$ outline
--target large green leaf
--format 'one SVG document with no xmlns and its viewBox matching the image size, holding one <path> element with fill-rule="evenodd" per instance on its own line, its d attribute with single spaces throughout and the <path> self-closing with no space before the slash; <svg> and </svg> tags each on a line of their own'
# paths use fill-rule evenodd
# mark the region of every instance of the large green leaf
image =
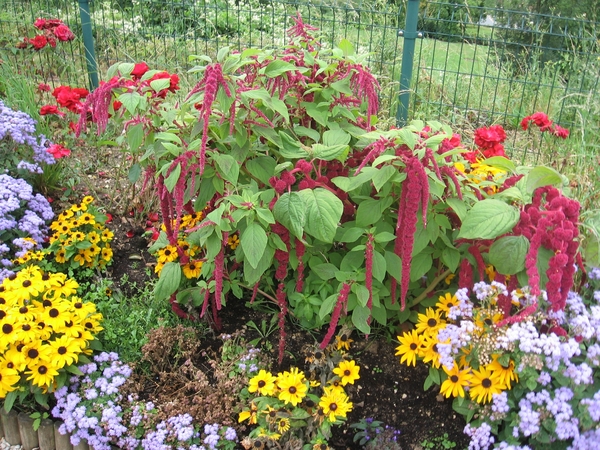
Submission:
<svg viewBox="0 0 600 450">
<path fill-rule="evenodd" d="M 495 241 L 491 246 L 489 250 L 489 261 L 495 268 L 498 273 L 505 275 L 512 275 L 517 273 L 525 268 L 525 258 L 529 248 L 529 241 L 523 236 L 505 236 Z"/>
<path fill-rule="evenodd" d="M 246 259 L 252 267 L 256 269 L 260 260 L 264 253 L 267 246 L 268 239 L 265 231 L 258 223 L 253 222 L 243 232 L 240 239 L 240 243 Z"/>
<path fill-rule="evenodd" d="M 164 265 L 157 283 L 154 290 L 155 299 L 165 299 L 170 297 L 178 288 L 180 283 L 182 272 L 180 264 L 177 262 L 169 262 Z"/>
<path fill-rule="evenodd" d="M 332 243 L 343 212 L 343 203 L 337 196 L 328 190 L 322 188 L 313 189 L 305 189 L 298 192 L 306 207 L 306 216 L 305 231 L 312 236 L 324 242 L 328 243 Z"/>
<path fill-rule="evenodd" d="M 372 312 L 365 306 L 359 305 L 354 308 L 352 315 L 352 322 L 355 327 L 360 331 L 365 334 L 369 334 L 371 330 L 369 323 L 368 325 L 368 320 Z"/>
<path fill-rule="evenodd" d="M 543 166 L 537 166 L 528 173 L 526 177 L 526 189 L 528 193 L 532 194 L 537 188 L 549 185 L 559 186 L 562 185 L 562 177 L 558 172 L 551 168 Z"/>
<path fill-rule="evenodd" d="M 250 172 L 251 175 L 255 177 L 267 186 L 269 183 L 269 179 L 274 176 L 275 166 L 276 168 L 277 163 L 274 159 L 268 156 L 261 156 L 254 159 L 248 160 L 245 164 L 246 169 Z"/>
<path fill-rule="evenodd" d="M 501 201 L 493 199 L 486 199 L 476 203 L 467 213 L 462 223 L 458 238 L 471 239 L 493 239 L 511 230 L 515 226 L 519 219 L 520 215 L 518 209 Z"/>
<path fill-rule="evenodd" d="M 285 193 L 278 199 L 273 208 L 273 213 L 276 220 L 283 225 L 295 236 L 301 239 L 303 235 L 304 228 L 307 220 L 307 214 L 305 202 L 298 192 L 291 192 L 289 193 Z"/>
<path fill-rule="evenodd" d="M 258 263 L 256 268 L 252 267 L 247 259 L 244 260 L 244 278 L 248 284 L 252 286 L 256 284 L 260 279 L 266 270 L 270 268 L 273 262 L 273 258 L 275 251 L 271 246 L 267 246 L 263 254 Z"/>
<path fill-rule="evenodd" d="M 213 152 L 213 157 L 216 161 L 219 172 L 223 177 L 226 180 L 232 183 L 232 184 L 236 184 L 239 176 L 239 165 L 237 161 L 232 156 Z"/>
<path fill-rule="evenodd" d="M 264 74 L 268 77 L 275 77 L 280 75 L 286 72 L 290 71 L 299 70 L 296 66 L 288 62 L 281 60 L 275 60 L 270 63 L 267 66 L 264 70 Z"/>
</svg>

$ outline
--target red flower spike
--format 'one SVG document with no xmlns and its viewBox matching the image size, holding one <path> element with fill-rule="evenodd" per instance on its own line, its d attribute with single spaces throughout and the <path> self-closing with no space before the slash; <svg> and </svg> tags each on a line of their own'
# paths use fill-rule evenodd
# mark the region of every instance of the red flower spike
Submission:
<svg viewBox="0 0 600 450">
<path fill-rule="evenodd" d="M 459 289 L 466 288 L 470 291 L 473 286 L 473 276 L 471 264 L 467 258 L 464 258 L 461 262 L 459 270 L 459 276 L 458 285 Z"/>
<path fill-rule="evenodd" d="M 477 263 L 479 279 L 480 281 L 484 281 L 485 268 L 485 263 L 481 254 L 478 247 L 475 245 L 471 245 L 468 250 L 470 254 L 474 257 Z"/>
<path fill-rule="evenodd" d="M 221 248 L 219 252 L 215 257 L 214 262 L 215 266 L 214 270 L 215 290 L 215 305 L 217 310 L 221 310 L 221 299 L 223 283 L 224 273 L 224 266 L 225 250 L 227 246 L 229 234 L 228 232 L 223 232 L 223 238 Z"/>
<path fill-rule="evenodd" d="M 373 263 L 374 241 L 374 235 L 369 232 L 367 239 L 365 250 L 365 264 L 366 268 L 365 279 L 365 286 L 369 292 L 369 296 L 367 306 L 371 311 L 372 307 L 373 297 L 372 291 L 373 275 Z M 369 315 L 369 320 L 371 318 Z"/>
<path fill-rule="evenodd" d="M 295 239 L 295 246 L 296 256 L 298 260 L 297 276 L 296 287 L 296 292 L 303 292 L 304 265 L 303 258 L 305 251 L 305 247 L 303 242 L 299 239 Z"/>
<path fill-rule="evenodd" d="M 344 282 L 337 299 L 337 301 L 332 314 L 329 326 L 328 331 L 320 345 L 320 349 L 325 349 L 333 337 L 341 314 L 342 309 L 346 303 L 351 288 L 351 284 Z"/>
<path fill-rule="evenodd" d="M 285 318 L 288 309 L 287 304 L 285 292 L 285 284 L 282 282 L 280 282 L 277 290 L 276 297 L 280 311 L 278 317 L 278 324 L 280 331 L 280 336 L 278 350 L 278 361 L 280 365 L 283 360 L 285 348 L 285 339 L 286 335 L 285 328 Z"/>
</svg>

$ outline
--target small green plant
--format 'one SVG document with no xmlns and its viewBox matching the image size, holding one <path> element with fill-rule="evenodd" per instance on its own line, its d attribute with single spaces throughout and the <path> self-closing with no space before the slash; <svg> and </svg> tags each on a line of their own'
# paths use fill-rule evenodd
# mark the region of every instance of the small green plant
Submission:
<svg viewBox="0 0 600 450">
<path fill-rule="evenodd" d="M 248 327 L 258 333 L 259 337 L 254 339 L 250 341 L 250 344 L 256 346 L 264 346 L 267 350 L 272 351 L 272 345 L 269 340 L 269 337 L 278 329 L 277 322 L 277 316 L 273 315 L 269 321 L 262 319 L 259 326 L 252 320 L 246 323 Z"/>
<path fill-rule="evenodd" d="M 426 439 L 419 444 L 425 449 L 438 450 L 455 448 L 457 444 L 449 439 L 448 433 L 445 433 L 441 436 L 434 437 L 432 438 Z"/>
</svg>

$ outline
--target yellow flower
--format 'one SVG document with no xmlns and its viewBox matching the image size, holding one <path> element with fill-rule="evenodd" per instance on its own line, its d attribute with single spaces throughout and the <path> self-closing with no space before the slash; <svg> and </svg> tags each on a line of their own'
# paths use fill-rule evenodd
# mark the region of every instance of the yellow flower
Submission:
<svg viewBox="0 0 600 450">
<path fill-rule="evenodd" d="M 278 374 L 276 384 L 280 391 L 278 397 L 281 400 L 287 403 L 290 403 L 294 406 L 301 402 L 307 392 L 308 388 L 307 384 L 305 380 L 304 373 L 299 373 L 297 368 L 292 368 L 290 372 L 287 371 L 282 374 Z"/>
<path fill-rule="evenodd" d="M 82 224 L 86 224 L 93 225 L 96 223 L 95 218 L 92 214 L 85 212 L 87 213 L 82 214 L 80 218 L 79 219 Z"/>
<path fill-rule="evenodd" d="M 470 397 L 478 403 L 486 403 L 491 402 L 493 394 L 498 394 L 502 392 L 502 385 L 497 377 L 494 377 L 488 366 L 484 366 L 477 370 L 473 370 L 473 377 L 471 381 Z"/>
<path fill-rule="evenodd" d="M 274 376 L 271 373 L 261 369 L 257 375 L 250 379 L 249 384 L 248 391 L 253 393 L 258 391 L 260 395 L 266 396 L 270 396 L 274 395 L 275 391 L 275 382 L 278 378 Z"/>
<path fill-rule="evenodd" d="M 511 389 L 511 384 L 513 381 L 518 382 L 518 375 L 515 371 L 515 365 L 513 360 L 509 360 L 508 365 L 506 366 L 502 365 L 498 360 L 500 356 L 498 355 L 492 355 L 493 361 L 486 366 L 493 372 L 494 378 L 497 378 L 503 389 Z"/>
<path fill-rule="evenodd" d="M 289 430 L 290 428 L 290 420 L 287 418 L 280 418 L 277 422 L 277 430 L 282 434 Z"/>
<path fill-rule="evenodd" d="M 456 397 L 464 397 L 465 395 L 464 387 L 468 386 L 473 376 L 470 372 L 470 368 L 468 368 L 461 370 L 455 362 L 453 367 L 450 371 L 444 367 L 442 368 L 448 377 L 441 385 L 440 393 L 447 398 L 451 396 Z"/>
<path fill-rule="evenodd" d="M 496 271 L 493 265 L 489 264 L 486 267 L 485 271 L 488 277 L 490 282 L 494 281 L 496 276 Z"/>
<path fill-rule="evenodd" d="M 329 421 L 333 423 L 339 418 L 345 418 L 347 413 L 352 410 L 352 403 L 348 401 L 348 397 L 344 392 L 334 389 L 325 388 L 323 397 L 320 400 L 319 405 L 323 410 L 324 415 L 328 417 Z"/>
<path fill-rule="evenodd" d="M 437 336 L 437 332 L 433 334 L 428 336 L 424 336 L 422 342 L 421 350 L 418 354 L 418 356 L 422 357 L 424 363 L 429 363 L 435 368 L 439 368 L 441 364 L 440 361 L 440 355 L 437 349 L 438 340 Z"/>
<path fill-rule="evenodd" d="M 264 437 L 271 440 L 276 441 L 280 439 L 281 438 L 281 434 L 274 432 L 273 432 L 262 427 L 261 426 L 258 430 L 258 437 Z"/>
<path fill-rule="evenodd" d="M 421 334 L 426 334 L 430 335 L 436 333 L 444 324 L 445 326 L 445 321 L 441 318 L 442 310 L 435 310 L 432 308 L 428 307 L 425 314 L 418 314 L 418 321 L 415 327 L 416 331 Z"/>
<path fill-rule="evenodd" d="M 200 275 L 203 264 L 203 262 L 198 260 L 199 261 L 191 261 L 183 266 L 182 269 L 185 277 L 189 279 L 194 279 L 199 277 Z"/>
<path fill-rule="evenodd" d="M 92 262 L 92 257 L 90 253 L 89 249 L 79 249 L 77 253 L 74 257 L 74 261 L 78 262 L 81 267 L 85 264 L 91 264 Z"/>
<path fill-rule="evenodd" d="M 238 422 L 240 423 L 244 421 L 249 419 L 249 423 L 252 424 L 256 424 L 257 422 L 257 408 L 255 404 L 251 402 L 250 410 L 246 410 L 239 413 Z"/>
<path fill-rule="evenodd" d="M 103 242 L 107 242 L 112 241 L 113 237 L 114 237 L 114 233 L 108 229 L 104 229 L 101 234 L 101 239 Z"/>
<path fill-rule="evenodd" d="M 333 369 L 333 372 L 341 378 L 341 382 L 344 387 L 347 384 L 354 384 L 354 381 L 360 378 L 359 373 L 360 367 L 356 365 L 353 360 L 349 361 L 342 360 L 337 368 Z"/>
<path fill-rule="evenodd" d="M 60 248 L 56 253 L 55 256 L 55 260 L 60 264 L 64 264 L 66 261 L 66 251 L 64 248 Z"/>
<path fill-rule="evenodd" d="M 113 252 L 110 246 L 110 245 L 107 244 L 106 246 L 102 248 L 101 253 L 101 257 L 104 261 L 108 262 L 112 259 L 113 255 Z"/>
<path fill-rule="evenodd" d="M 353 341 L 354 340 L 350 339 L 348 334 L 344 332 L 340 335 L 336 335 L 336 346 L 337 350 L 345 350 L 349 351 L 350 347 L 350 345 Z"/>
<path fill-rule="evenodd" d="M 416 366 L 416 358 L 419 353 L 421 349 L 422 342 L 422 338 L 416 331 L 415 329 L 410 332 L 405 332 L 402 336 L 398 336 L 398 339 L 401 345 L 396 348 L 396 356 L 402 355 L 400 362 L 402 363 L 406 362 L 409 367 L 411 365 Z"/>
<path fill-rule="evenodd" d="M 176 261 L 178 257 L 176 246 L 168 245 L 158 251 L 156 257 L 159 263 L 164 263 Z"/>
<path fill-rule="evenodd" d="M 52 357 L 54 366 L 59 369 L 65 366 L 68 366 L 78 361 L 78 356 L 82 349 L 80 341 L 72 339 L 66 336 L 62 336 L 52 341 L 48 345 L 53 349 L 54 353 Z"/>
<path fill-rule="evenodd" d="M 94 200 L 95 199 L 91 196 L 89 195 L 85 196 L 84 196 L 82 200 L 82 203 L 87 205 L 91 204 Z"/>
<path fill-rule="evenodd" d="M 235 250 L 239 244 L 240 242 L 239 238 L 237 234 L 234 234 L 228 237 L 228 244 L 231 250 Z"/>
<path fill-rule="evenodd" d="M 58 371 L 48 362 L 44 361 L 40 361 L 24 373 L 28 376 L 27 380 L 31 380 L 33 384 L 40 387 L 44 387 L 48 388 L 53 381 L 54 377 L 58 375 Z"/>
<path fill-rule="evenodd" d="M 435 306 L 445 314 L 446 318 L 451 308 L 459 305 L 459 301 L 457 300 L 456 296 L 449 293 L 444 294 L 446 295 L 439 296 L 438 301 Z"/>
<path fill-rule="evenodd" d="M 20 380 L 20 376 L 17 371 L 14 367 L 10 367 L 10 362 L 4 359 L 0 360 L 0 400 L 6 397 L 7 393 L 14 391 L 18 388 L 17 384 Z"/>
</svg>

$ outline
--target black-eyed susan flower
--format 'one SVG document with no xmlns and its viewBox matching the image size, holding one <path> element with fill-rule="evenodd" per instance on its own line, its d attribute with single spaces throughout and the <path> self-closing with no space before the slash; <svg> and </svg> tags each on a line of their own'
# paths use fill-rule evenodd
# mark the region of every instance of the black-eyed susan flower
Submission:
<svg viewBox="0 0 600 450">
<path fill-rule="evenodd" d="M 239 424 L 240 423 L 244 421 L 248 419 L 250 424 L 256 424 L 257 422 L 257 414 L 258 410 L 256 405 L 252 402 L 249 410 L 245 410 L 239 413 L 238 420 Z"/>
<path fill-rule="evenodd" d="M 229 246 L 231 250 L 235 250 L 239 244 L 240 242 L 240 240 L 237 234 L 232 234 L 232 235 L 228 237 L 228 246 Z"/>
<path fill-rule="evenodd" d="M 447 398 L 451 396 L 456 397 L 465 397 L 465 387 L 469 386 L 472 376 L 470 368 L 460 369 L 455 362 L 453 368 L 449 370 L 443 366 L 444 371 L 448 377 L 442 384 L 439 392 Z"/>
<path fill-rule="evenodd" d="M 11 367 L 9 367 L 6 360 L 0 360 L 0 398 L 6 397 L 7 393 L 11 392 L 17 389 L 18 387 L 17 383 L 21 380 L 17 370 Z"/>
<path fill-rule="evenodd" d="M 263 427 L 259 427 L 257 431 L 257 436 L 260 438 L 265 438 L 269 440 L 277 441 L 281 438 L 281 434 L 267 429 Z"/>
<path fill-rule="evenodd" d="M 78 249 L 77 253 L 74 257 L 74 261 L 78 263 L 81 266 L 92 263 L 92 256 L 89 251 L 89 249 Z"/>
<path fill-rule="evenodd" d="M 158 251 L 156 256 L 159 263 L 163 263 L 164 264 L 168 262 L 173 262 L 177 260 L 178 256 L 176 246 L 168 245 Z"/>
<path fill-rule="evenodd" d="M 352 410 L 352 403 L 348 401 L 347 395 L 342 391 L 336 389 L 324 388 L 324 394 L 319 401 L 319 405 L 322 409 L 324 414 L 327 418 L 332 423 L 341 418 L 346 418 L 347 413 Z"/>
<path fill-rule="evenodd" d="M 276 423 L 277 419 L 278 419 L 279 411 L 271 406 L 267 405 L 265 410 L 260 411 L 262 415 L 263 413 L 268 423 Z"/>
<path fill-rule="evenodd" d="M 349 336 L 348 332 L 344 332 L 339 335 L 336 336 L 336 346 L 337 350 L 344 350 L 349 351 L 350 349 L 350 345 L 353 341 Z"/>
<path fill-rule="evenodd" d="M 446 318 L 451 308 L 458 305 L 459 302 L 455 295 L 449 294 L 451 293 L 447 293 L 442 296 L 439 296 L 438 301 L 435 306 L 438 309 L 442 311 Z"/>
<path fill-rule="evenodd" d="M 288 418 L 284 417 L 283 418 L 279 418 L 277 421 L 277 430 L 280 434 L 284 434 L 286 432 L 290 429 L 290 421 Z"/>
<path fill-rule="evenodd" d="M 401 345 L 396 348 L 396 356 L 402 355 L 400 362 L 405 363 L 409 366 L 411 365 L 416 366 L 416 359 L 421 349 L 422 341 L 422 337 L 414 330 L 404 333 L 403 336 L 398 336 L 398 339 Z"/>
<path fill-rule="evenodd" d="M 191 261 L 183 266 L 182 268 L 184 276 L 189 279 L 194 279 L 199 277 L 202 269 L 203 262 L 198 260 L 199 261 Z"/>
<path fill-rule="evenodd" d="M 275 381 L 278 379 L 269 372 L 261 369 L 257 375 L 250 379 L 249 384 L 248 391 L 251 393 L 257 392 L 263 396 L 270 396 L 274 395 L 275 391 Z"/>
<path fill-rule="evenodd" d="M 49 299 L 57 299 L 61 297 L 67 298 L 75 294 L 80 285 L 75 280 L 71 278 L 67 278 L 65 274 L 56 274 L 59 275 L 63 275 L 63 277 L 57 278 L 58 284 L 52 287 L 52 289 L 47 290 L 44 294 L 44 298 Z"/>
<path fill-rule="evenodd" d="M 420 334 L 429 334 L 427 335 L 435 334 L 445 323 L 441 316 L 442 313 L 441 310 L 435 310 L 429 307 L 426 310 L 425 314 L 419 313 L 418 316 L 418 321 L 415 327 L 416 331 Z"/>
<path fill-rule="evenodd" d="M 354 384 L 354 382 L 360 378 L 359 374 L 360 366 L 356 365 L 355 361 L 352 360 L 348 361 L 342 360 L 339 364 L 337 368 L 333 369 L 333 373 L 340 377 L 342 385 L 344 386 L 347 384 Z"/>
<path fill-rule="evenodd" d="M 518 382 L 518 375 L 515 371 L 515 365 L 513 360 L 509 360 L 506 366 L 499 361 L 500 355 L 492 355 L 492 362 L 486 366 L 493 372 L 493 376 L 497 378 L 503 389 L 511 389 L 511 382 Z"/>
<path fill-rule="evenodd" d="M 473 370 L 470 389 L 470 397 L 478 403 L 490 403 L 493 395 L 498 394 L 502 392 L 502 384 L 498 378 L 493 376 L 493 372 L 487 366 L 483 366 L 478 370 Z"/>
<path fill-rule="evenodd" d="M 53 302 L 51 307 L 45 308 L 44 309 L 40 317 L 46 326 L 50 326 L 54 331 L 61 329 L 67 321 L 71 320 L 72 316 L 68 309 L 68 304 L 64 302 Z"/>
<path fill-rule="evenodd" d="M 47 361 L 39 361 L 36 365 L 32 366 L 29 371 L 25 371 L 25 375 L 28 375 L 27 380 L 40 387 L 48 388 L 53 381 L 54 377 L 58 375 L 57 369 L 53 367 L 51 363 Z"/>
<path fill-rule="evenodd" d="M 49 344 L 53 351 L 53 363 L 56 368 L 59 369 L 65 366 L 68 366 L 78 361 L 78 356 L 81 352 L 81 341 L 72 339 L 66 336 L 62 336 L 50 342 Z"/>
<path fill-rule="evenodd" d="M 52 350 L 50 346 L 42 341 L 37 340 L 24 345 L 21 351 L 25 358 L 26 365 L 30 368 L 37 364 L 42 360 L 51 360 Z"/>
<path fill-rule="evenodd" d="M 83 197 L 82 202 L 84 204 L 88 205 L 94 202 L 94 197 L 89 195 L 87 195 Z"/>
<path fill-rule="evenodd" d="M 64 248 L 60 248 L 55 254 L 55 258 L 56 262 L 60 264 L 64 264 L 66 261 L 66 251 Z"/>
<path fill-rule="evenodd" d="M 278 398 L 286 403 L 290 403 L 295 406 L 302 401 L 306 394 L 308 389 L 304 374 L 305 373 L 299 372 L 297 368 L 292 368 L 291 371 L 278 374 L 276 384 L 279 389 Z"/>
</svg>

